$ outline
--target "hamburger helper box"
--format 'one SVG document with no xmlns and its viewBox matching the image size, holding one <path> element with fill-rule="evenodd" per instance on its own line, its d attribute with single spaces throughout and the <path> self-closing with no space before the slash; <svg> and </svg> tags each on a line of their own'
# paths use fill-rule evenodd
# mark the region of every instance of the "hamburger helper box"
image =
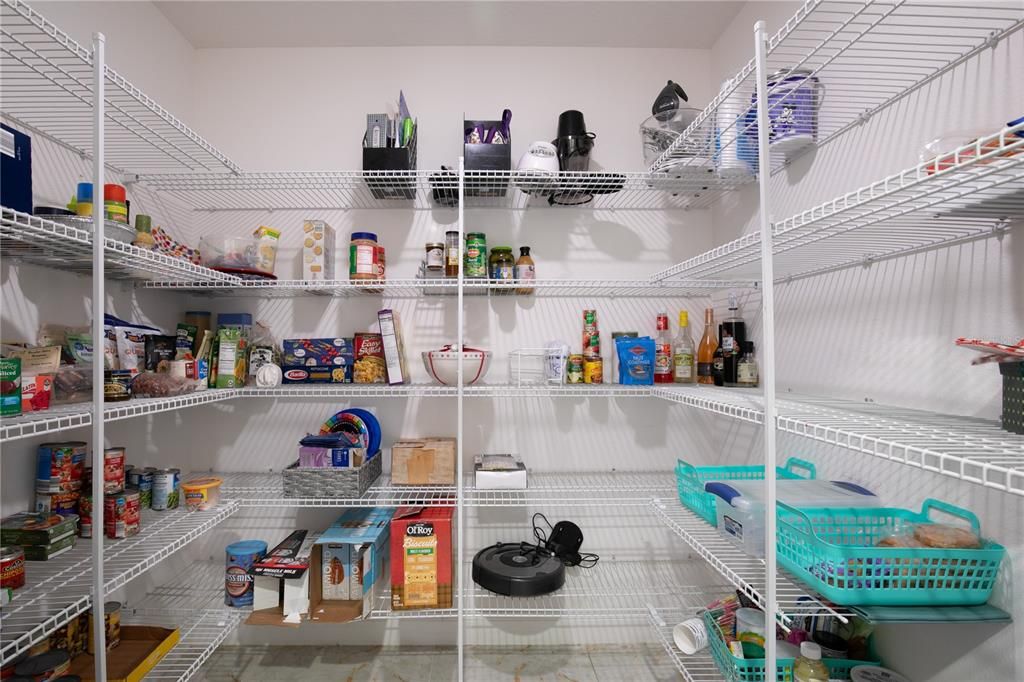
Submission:
<svg viewBox="0 0 1024 682">
<path fill-rule="evenodd" d="M 391 524 L 391 576 L 392 610 L 406 610 L 428 608 L 450 608 L 453 602 L 452 547 L 453 507 L 400 507 L 395 512 Z"/>
</svg>

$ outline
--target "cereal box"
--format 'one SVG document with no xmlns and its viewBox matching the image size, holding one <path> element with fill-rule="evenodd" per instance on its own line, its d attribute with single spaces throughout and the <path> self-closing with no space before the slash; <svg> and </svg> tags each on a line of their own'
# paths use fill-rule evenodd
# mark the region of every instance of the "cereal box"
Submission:
<svg viewBox="0 0 1024 682">
<path fill-rule="evenodd" d="M 354 337 L 354 358 L 353 383 L 387 383 L 387 374 L 382 335 L 374 333 L 357 333 Z"/>
<path fill-rule="evenodd" d="M 391 565 L 392 609 L 399 610 L 430 608 L 450 608 L 452 604 L 452 541 L 453 507 L 402 507 L 397 509 L 391 523 L 391 541 L 392 561 Z"/>
<path fill-rule="evenodd" d="M 307 281 L 335 280 L 334 248 L 335 244 L 335 233 L 332 227 L 323 220 L 305 220 L 303 227 L 303 279 Z"/>
</svg>

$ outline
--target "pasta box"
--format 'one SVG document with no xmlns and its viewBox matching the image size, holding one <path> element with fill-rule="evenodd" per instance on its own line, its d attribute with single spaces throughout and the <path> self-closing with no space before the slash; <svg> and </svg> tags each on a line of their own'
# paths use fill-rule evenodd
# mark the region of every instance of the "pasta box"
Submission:
<svg viewBox="0 0 1024 682">
<path fill-rule="evenodd" d="M 322 338 L 320 339 L 287 339 L 283 341 L 282 371 L 284 384 L 309 383 L 351 383 L 353 379 L 354 352 L 352 339 L 344 338 Z"/>
<path fill-rule="evenodd" d="M 395 512 L 391 524 L 391 578 L 392 610 L 404 610 L 431 608 L 451 608 L 453 600 L 452 541 L 453 507 L 400 507 Z"/>
</svg>

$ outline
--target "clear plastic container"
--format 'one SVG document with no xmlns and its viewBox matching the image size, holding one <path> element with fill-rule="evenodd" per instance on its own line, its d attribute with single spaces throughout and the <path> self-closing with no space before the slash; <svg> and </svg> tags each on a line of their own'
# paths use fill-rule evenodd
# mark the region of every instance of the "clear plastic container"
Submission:
<svg viewBox="0 0 1024 682">
<path fill-rule="evenodd" d="M 199 251 L 202 265 L 213 269 L 231 271 L 244 271 L 273 276 L 275 267 L 278 240 L 270 238 L 215 238 L 203 237 L 200 241 Z"/>
<path fill-rule="evenodd" d="M 751 556 L 764 557 L 764 481 L 714 481 L 706 484 L 705 490 L 716 495 L 716 509 L 719 532 Z M 868 490 L 851 483 L 814 480 L 781 480 L 776 482 L 777 497 L 779 501 L 795 507 L 881 507 L 881 500 Z"/>
</svg>

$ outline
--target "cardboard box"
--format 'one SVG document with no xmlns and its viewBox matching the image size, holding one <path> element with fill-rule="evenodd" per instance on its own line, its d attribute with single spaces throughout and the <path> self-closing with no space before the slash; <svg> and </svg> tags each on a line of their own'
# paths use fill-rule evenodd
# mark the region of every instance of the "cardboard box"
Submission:
<svg viewBox="0 0 1024 682">
<path fill-rule="evenodd" d="M 140 682 L 180 640 L 180 630 L 149 626 L 122 625 L 120 632 L 120 644 L 106 653 L 107 667 L 106 682 Z M 87 654 L 80 654 L 72 660 L 68 674 L 79 676 L 83 681 L 94 680 L 95 668 L 94 656 Z"/>
<path fill-rule="evenodd" d="M 524 464 L 517 458 L 507 454 L 500 455 L 477 455 L 474 462 L 475 480 L 475 488 L 483 490 L 522 490 L 527 488 L 527 472 Z"/>
<path fill-rule="evenodd" d="M 430 437 L 428 438 L 403 438 L 392 446 L 392 482 L 397 485 L 454 485 L 456 481 L 456 458 L 457 442 L 455 438 L 443 437 Z"/>
<path fill-rule="evenodd" d="M 253 609 L 256 611 L 267 609 L 279 609 L 282 605 L 284 580 L 280 578 L 264 576 L 254 576 L 254 590 Z"/>
<path fill-rule="evenodd" d="M 321 546 L 322 561 L 321 566 L 321 595 L 323 599 L 334 600 L 345 600 L 353 598 L 350 592 L 350 585 L 352 581 L 352 548 L 349 544 L 329 543 Z M 361 598 L 361 592 L 356 598 Z"/>
<path fill-rule="evenodd" d="M 391 578 L 392 610 L 403 610 L 427 608 L 451 608 L 453 601 L 452 534 L 454 508 L 450 507 L 402 507 L 396 510 L 391 525 Z"/>
<path fill-rule="evenodd" d="M 335 233 L 332 227 L 323 220 L 305 220 L 303 227 L 303 279 L 307 281 L 335 280 L 335 263 L 334 259 Z"/>
<path fill-rule="evenodd" d="M 284 384 L 307 383 L 352 383 L 354 355 L 352 338 L 322 338 L 320 339 L 287 339 L 283 341 L 282 367 Z"/>
<path fill-rule="evenodd" d="M 405 357 L 404 345 L 399 317 L 396 311 L 389 309 L 385 309 L 378 312 L 378 320 L 381 332 L 388 381 L 389 385 L 396 385 L 408 383 L 409 377 Z"/>
</svg>

